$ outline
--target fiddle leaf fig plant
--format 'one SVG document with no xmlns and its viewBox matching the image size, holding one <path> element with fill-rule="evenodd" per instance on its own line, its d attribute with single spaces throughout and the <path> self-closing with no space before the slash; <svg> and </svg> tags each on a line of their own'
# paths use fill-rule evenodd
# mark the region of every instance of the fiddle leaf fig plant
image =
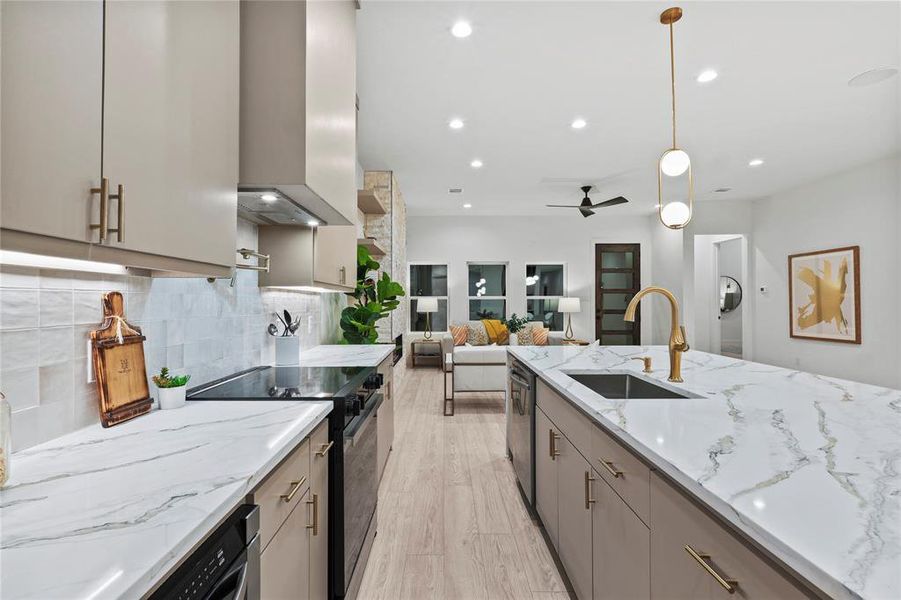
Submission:
<svg viewBox="0 0 901 600">
<path fill-rule="evenodd" d="M 399 298 L 405 295 L 403 287 L 397 282 L 393 281 L 387 273 L 382 273 L 380 277 L 372 272 L 378 272 L 380 264 L 374 260 L 366 247 L 357 246 L 357 280 L 354 292 L 346 294 L 353 299 L 353 303 L 342 311 L 340 324 L 343 334 L 342 344 L 375 344 L 378 338 L 377 323 L 381 319 L 388 317 L 400 304 Z"/>
</svg>

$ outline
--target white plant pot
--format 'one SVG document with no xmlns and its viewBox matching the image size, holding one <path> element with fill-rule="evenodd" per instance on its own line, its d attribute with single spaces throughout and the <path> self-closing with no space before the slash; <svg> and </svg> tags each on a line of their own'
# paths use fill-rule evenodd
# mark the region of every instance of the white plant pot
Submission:
<svg viewBox="0 0 901 600">
<path fill-rule="evenodd" d="M 296 366 L 300 364 L 300 339 L 296 336 L 291 336 L 281 337 L 275 337 L 275 362 L 276 366 Z"/>
<path fill-rule="evenodd" d="M 164 410 L 180 408 L 185 405 L 186 399 L 186 386 L 178 386 L 180 387 L 164 388 L 158 388 L 158 395 L 159 407 Z"/>
</svg>

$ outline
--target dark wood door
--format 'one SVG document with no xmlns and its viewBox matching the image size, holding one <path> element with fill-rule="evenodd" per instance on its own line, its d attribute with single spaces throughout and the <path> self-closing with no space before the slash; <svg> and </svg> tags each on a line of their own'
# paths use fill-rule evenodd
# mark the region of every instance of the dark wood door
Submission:
<svg viewBox="0 0 901 600">
<path fill-rule="evenodd" d="M 629 302 L 641 288 L 640 275 L 640 244 L 596 244 L 596 336 L 601 345 L 640 345 L 640 332 L 641 322 L 640 307 L 636 312 L 635 323 L 624 322 L 625 310 Z"/>
</svg>

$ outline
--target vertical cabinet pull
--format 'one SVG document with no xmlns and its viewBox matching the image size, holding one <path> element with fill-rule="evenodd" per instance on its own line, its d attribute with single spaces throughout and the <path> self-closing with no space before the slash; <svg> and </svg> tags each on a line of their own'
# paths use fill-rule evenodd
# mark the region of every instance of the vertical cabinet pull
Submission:
<svg viewBox="0 0 901 600">
<path fill-rule="evenodd" d="M 99 193 L 100 199 L 100 210 L 99 223 L 90 223 L 90 229 L 95 230 L 99 230 L 99 242 L 105 242 L 107 235 L 108 205 L 109 199 L 109 178 L 102 177 L 100 187 L 95 187 L 91 188 L 92 196 Z"/>
<path fill-rule="evenodd" d="M 591 498 L 591 482 L 595 481 L 595 478 L 591 476 L 590 471 L 585 471 L 584 476 L 584 485 L 585 509 L 590 510 L 592 504 L 597 501 Z"/>
<path fill-rule="evenodd" d="M 342 266 L 339 271 L 339 280 L 341 284 L 346 284 L 346 271 L 347 271 L 346 267 Z"/>
<path fill-rule="evenodd" d="M 556 447 L 556 440 L 560 437 L 554 433 L 553 429 L 549 429 L 549 455 L 552 460 L 555 460 L 555 457 L 560 455 Z"/>
<path fill-rule="evenodd" d="M 312 500 L 306 502 L 308 505 L 312 505 L 313 513 L 313 520 L 312 524 L 306 526 L 307 529 L 312 529 L 312 536 L 318 536 L 319 526 L 319 509 L 318 494 L 312 494 Z"/>
<path fill-rule="evenodd" d="M 734 579 L 724 578 L 707 562 L 710 557 L 708 554 L 700 553 L 693 549 L 690 545 L 686 544 L 684 550 L 712 577 L 730 594 L 735 594 L 735 589 L 738 585 L 738 581 Z"/>
<path fill-rule="evenodd" d="M 118 203 L 117 224 L 117 228 L 107 228 L 107 232 L 111 233 L 115 232 L 117 235 L 117 241 L 121 243 L 124 241 L 124 185 L 120 184 L 117 187 L 117 193 L 108 195 L 108 199 L 116 199 Z"/>
</svg>

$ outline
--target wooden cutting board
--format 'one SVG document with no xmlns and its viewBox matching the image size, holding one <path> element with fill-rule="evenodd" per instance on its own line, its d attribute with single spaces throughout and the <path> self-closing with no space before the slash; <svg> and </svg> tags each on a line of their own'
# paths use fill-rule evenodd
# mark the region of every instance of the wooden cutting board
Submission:
<svg viewBox="0 0 901 600">
<path fill-rule="evenodd" d="M 147 379 L 143 345 L 145 339 L 139 327 L 131 325 L 124 319 L 124 302 L 121 292 L 110 292 L 103 295 L 102 301 L 104 321 L 100 329 L 91 332 L 93 365 L 98 387 L 101 423 L 106 428 L 149 412 L 152 404 Z"/>
</svg>

